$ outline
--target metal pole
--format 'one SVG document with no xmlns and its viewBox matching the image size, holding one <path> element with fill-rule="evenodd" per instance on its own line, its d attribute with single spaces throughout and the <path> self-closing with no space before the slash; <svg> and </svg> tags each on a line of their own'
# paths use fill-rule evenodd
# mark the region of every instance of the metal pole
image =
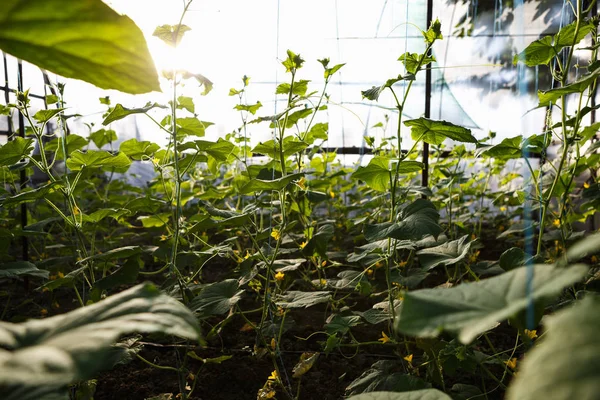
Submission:
<svg viewBox="0 0 600 400">
<path fill-rule="evenodd" d="M 23 92 L 23 71 L 22 64 L 21 60 L 18 60 L 18 66 L 17 87 L 19 92 Z M 20 207 L 21 213 L 21 224 L 23 231 L 28 224 L 27 213 L 27 208 L 26 203 L 21 203 Z M 28 241 L 27 236 L 23 235 L 22 238 L 22 257 L 24 261 L 28 261 Z M 25 138 L 25 124 L 23 115 L 20 113 L 18 114 L 19 134 L 20 137 Z M 27 182 L 27 178 L 26 174 L 25 169 L 21 169 L 20 174 L 20 189 L 23 190 L 26 186 Z M 26 283 L 27 286 L 27 280 Z"/>
<path fill-rule="evenodd" d="M 432 71 L 429 66 L 426 70 L 425 93 L 425 113 L 424 111 L 425 118 L 431 118 L 431 103 L 432 81 Z M 429 144 L 425 142 L 423 144 L 423 153 L 422 160 L 423 158 L 422 186 L 424 187 L 428 187 L 429 170 Z M 433 0 L 427 0 L 427 5 L 426 28 L 427 29 L 431 26 L 433 15 Z M 426 55 L 430 57 L 430 54 Z"/>
</svg>

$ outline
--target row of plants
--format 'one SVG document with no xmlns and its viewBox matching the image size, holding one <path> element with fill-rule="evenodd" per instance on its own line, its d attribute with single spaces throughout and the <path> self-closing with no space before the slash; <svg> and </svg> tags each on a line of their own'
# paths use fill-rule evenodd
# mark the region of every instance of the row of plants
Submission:
<svg viewBox="0 0 600 400">
<path fill-rule="evenodd" d="M 515 63 L 548 67 L 557 86 L 539 92 L 539 106 L 548 110 L 545 132 L 496 141 L 494 133 L 478 140 L 468 128 L 422 117 L 405 121 L 402 111 L 410 101 L 415 78 L 436 62 L 430 51 L 435 42 L 443 39 L 439 20 L 422 32 L 426 51 L 400 55 L 401 73 L 362 93 L 366 101 L 377 102 L 381 93 L 389 91 L 396 104 L 397 131 L 386 130 L 383 139 L 365 138 L 374 155 L 365 166 L 344 166 L 335 152 L 321 150 L 331 133 L 321 111 L 337 106 L 328 98 L 328 83 L 345 66 L 321 59 L 324 80 L 316 92 L 301 74 L 305 59 L 289 49 L 282 63 L 288 81 L 277 86 L 276 94 L 287 100 L 282 112 L 266 116 L 260 102 L 247 104 L 248 76 L 228 92 L 243 121 L 239 128 L 215 142 L 202 139 L 211 125 L 191 98 L 179 94 L 182 83 L 196 82 L 202 95 L 209 95 L 213 84 L 203 75 L 175 69 L 162 74 L 170 84 L 170 101 L 133 108 L 101 98 L 105 112 L 100 123 L 87 132 L 67 132 L 72 118 L 62 85 L 53 85 L 44 110 L 33 110 L 28 91 L 16 92 L 15 101 L 0 108 L 2 115 L 23 115 L 27 131 L 0 147 L 2 183 L 0 190 L 0 275 L 4 304 L 0 325 L 0 391 L 5 399 L 93 399 L 107 370 L 142 364 L 160 370 L 177 388 L 171 393 L 152 393 L 154 399 L 195 399 L 207 383 L 202 378 L 211 367 L 229 369 L 237 362 L 267 364 L 269 373 L 251 384 L 258 399 L 285 398 L 419 399 L 534 398 L 593 399 L 598 390 L 598 259 L 600 237 L 582 226 L 596 214 L 600 193 L 597 181 L 599 123 L 588 123 L 600 68 L 597 60 L 598 18 L 579 1 L 571 2 L 574 20 L 555 35 L 536 40 L 515 57 Z M 0 6 L 0 49 L 63 76 L 130 93 L 159 91 L 158 78 L 142 35 L 133 22 L 99 1 L 11 0 Z M 120 143 L 111 123 L 135 115 L 149 118 L 170 139 L 167 147 L 133 138 Z M 368 366 L 333 377 L 318 365 L 341 354 L 350 365 L 362 356 L 374 356 Z M 183 22 L 191 1 L 186 1 L 178 24 L 159 26 L 153 34 L 175 48 L 189 29 Z M 145 188 L 131 185 L 122 177 L 134 162 L 153 166 L 154 177 Z M 318 382 L 341 381 L 344 393 L 307 391 L 318 371 L 327 376 Z M 429 187 L 421 186 L 423 143 L 432 146 Z M 256 127 L 268 124 L 274 138 L 252 147 L 249 137 Z M 163 364 L 147 356 L 153 348 L 169 349 L 171 365 Z M 574 54 L 584 49 L 592 53 L 589 65 L 576 64 Z M 21 175 L 32 178 L 35 171 L 45 176 L 42 182 L 22 182 Z M 555 160 L 545 156 L 553 143 L 560 149 Z M 21 224 L 22 205 L 26 206 L 28 225 Z M 226 398 L 216 393 L 202 393 L 205 398 Z M 413 141 L 402 143 L 408 129 Z M 25 238 L 28 248 L 27 259 L 22 256 Z"/>
</svg>

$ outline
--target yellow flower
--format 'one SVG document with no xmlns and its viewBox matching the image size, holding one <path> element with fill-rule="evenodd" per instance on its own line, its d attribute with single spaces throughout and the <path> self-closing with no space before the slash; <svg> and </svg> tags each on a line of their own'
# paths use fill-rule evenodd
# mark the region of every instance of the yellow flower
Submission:
<svg viewBox="0 0 600 400">
<path fill-rule="evenodd" d="M 300 249 L 304 249 L 307 244 L 307 242 L 305 241 L 301 243 L 300 243 L 299 247 Z"/>
<path fill-rule="evenodd" d="M 330 191 L 329 194 L 332 199 L 336 198 L 335 197 L 335 193 L 332 191 Z"/>
<path fill-rule="evenodd" d="M 386 333 L 382 331 L 382 337 L 377 340 L 381 342 L 384 344 L 389 342 L 392 340 L 385 334 Z"/>
<path fill-rule="evenodd" d="M 554 226 L 558 228 L 559 226 L 560 228 L 560 219 L 554 219 L 553 224 Z"/>
<path fill-rule="evenodd" d="M 506 212 L 507 210 L 508 209 L 504 206 L 501 206 L 500 209 L 501 212 Z"/>
<path fill-rule="evenodd" d="M 590 185 L 588 182 L 585 182 L 583 185 L 584 188 L 587 189 L 591 186 Z"/>
<path fill-rule="evenodd" d="M 270 348 L 271 346 L 272 350 L 275 350 L 277 346 L 276 347 L 276 342 L 275 338 L 272 338 L 270 344 Z"/>
<path fill-rule="evenodd" d="M 406 266 L 408 261 L 403 261 L 398 263 L 398 267 L 402 268 Z"/>
<path fill-rule="evenodd" d="M 538 337 L 537 332 L 536 330 L 531 330 L 525 329 L 524 332 L 525 335 L 529 337 L 530 340 L 532 340 Z"/>
<path fill-rule="evenodd" d="M 322 286 L 326 286 L 327 282 L 326 279 L 320 279 L 320 283 Z"/>
<path fill-rule="evenodd" d="M 276 273 L 275 278 L 278 281 L 282 281 L 284 279 L 285 275 L 283 272 L 280 271 Z"/>
<path fill-rule="evenodd" d="M 368 276 L 369 274 L 369 276 L 373 275 L 373 270 L 369 268 L 366 272 Z"/>
<path fill-rule="evenodd" d="M 598 257 L 594 255 L 592 256 L 591 257 L 591 262 L 593 263 L 597 263 L 598 261 Z"/>
<path fill-rule="evenodd" d="M 306 179 L 303 177 L 298 181 L 296 183 L 301 189 L 305 190 L 306 188 Z"/>
<path fill-rule="evenodd" d="M 80 210 L 76 205 L 73 209 L 73 215 L 75 215 L 76 216 L 80 214 Z"/>
<path fill-rule="evenodd" d="M 271 238 L 272 236 L 275 240 L 279 240 L 281 238 L 281 234 L 279 230 L 277 229 L 273 229 L 271 233 Z"/>
<path fill-rule="evenodd" d="M 517 358 L 511 358 L 510 360 L 506 361 L 505 362 L 505 363 L 509 368 L 513 370 L 516 369 L 517 363 Z"/>
<path fill-rule="evenodd" d="M 412 363 L 413 358 L 413 354 L 409 354 L 409 355 L 403 358 L 403 359 L 409 363 Z"/>
<path fill-rule="evenodd" d="M 165 241 L 167 240 L 167 236 L 165 235 L 161 235 L 160 238 L 161 241 Z"/>
<path fill-rule="evenodd" d="M 251 255 L 250 255 L 249 251 L 247 251 L 245 257 L 244 255 L 244 259 L 246 259 L 250 258 Z"/>
<path fill-rule="evenodd" d="M 325 267 L 327 265 L 327 261 L 325 260 L 326 261 L 322 261 L 321 266 L 321 267 Z"/>
<path fill-rule="evenodd" d="M 58 278 L 64 278 L 64 273 L 60 271 L 57 273 Z"/>
<path fill-rule="evenodd" d="M 47 309 L 43 308 L 40 310 L 40 314 L 43 316 L 46 316 L 48 313 Z"/>
<path fill-rule="evenodd" d="M 276 370 L 274 370 L 268 378 L 268 380 L 278 380 L 279 378 L 278 374 Z"/>
</svg>

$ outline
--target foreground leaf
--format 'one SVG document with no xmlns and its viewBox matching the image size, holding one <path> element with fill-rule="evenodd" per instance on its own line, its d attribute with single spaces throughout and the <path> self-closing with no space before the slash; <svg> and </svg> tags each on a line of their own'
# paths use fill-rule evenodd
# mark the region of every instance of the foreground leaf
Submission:
<svg viewBox="0 0 600 400">
<path fill-rule="evenodd" d="M 419 390 L 407 392 L 377 392 L 365 393 L 347 398 L 349 400 L 452 400 L 452 398 L 444 393 L 436 389 L 425 389 L 423 390 Z"/>
<path fill-rule="evenodd" d="M 196 340 L 200 338 L 200 330 L 195 317 L 187 308 L 174 299 L 163 294 L 151 284 L 142 284 L 89 306 L 61 315 L 41 320 L 31 320 L 22 324 L 0 323 L 0 390 L 4 400 L 37 400 L 44 395 L 61 393 L 69 383 L 89 379 L 102 370 L 112 366 L 118 357 L 119 350 L 111 346 L 120 336 L 136 332 L 160 332 Z"/>
<path fill-rule="evenodd" d="M 446 139 L 450 139 L 461 142 L 473 143 L 477 143 L 476 138 L 472 136 L 471 131 L 465 127 L 458 126 L 446 121 L 437 121 L 422 117 L 422 118 L 410 120 L 403 122 L 406 126 L 411 127 L 411 136 L 413 140 L 417 140 L 421 139 L 425 142 L 436 145 L 442 144 Z"/>
<path fill-rule="evenodd" d="M 507 400 L 535 400 L 539 399 L 568 400 L 572 399 L 585 400 L 597 399 L 600 392 L 600 336 L 597 331 L 600 324 L 600 299 L 591 295 L 572 307 L 547 318 L 545 324 L 547 331 L 543 341 L 527 354 L 515 379 L 509 387 L 507 394 Z"/>
<path fill-rule="evenodd" d="M 16 57 L 67 78 L 81 79 L 104 89 L 114 89 L 133 94 L 146 93 L 152 91 L 160 91 L 156 70 L 142 33 L 130 18 L 120 15 L 100 0 L 3 0 L 0 6 L 0 48 Z"/>
<path fill-rule="evenodd" d="M 462 343 L 469 343 L 480 334 L 488 330 L 498 323 L 515 315 L 527 307 L 528 301 L 526 294 L 526 267 L 521 267 L 504 274 L 477 282 L 462 284 L 452 288 L 424 289 L 406 293 L 396 324 L 398 330 L 406 334 L 419 337 L 436 337 L 443 331 L 456 332 Z M 582 265 L 575 265 L 564 268 L 559 268 L 549 265 L 534 265 L 533 300 L 544 300 L 556 296 L 562 289 L 579 281 L 584 277 L 588 269 Z"/>
</svg>

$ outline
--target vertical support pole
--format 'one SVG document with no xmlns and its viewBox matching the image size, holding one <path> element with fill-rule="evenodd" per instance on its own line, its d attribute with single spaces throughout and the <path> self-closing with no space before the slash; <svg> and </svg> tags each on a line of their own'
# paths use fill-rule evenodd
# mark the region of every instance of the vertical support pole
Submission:
<svg viewBox="0 0 600 400">
<path fill-rule="evenodd" d="M 431 118 L 431 104 L 432 82 L 432 72 L 430 67 L 426 68 L 425 93 L 425 109 L 424 114 L 425 118 Z M 422 160 L 423 158 L 422 184 L 423 187 L 428 187 L 429 175 L 429 144 L 424 142 L 423 145 L 423 153 Z M 428 29 L 432 23 L 433 11 L 433 0 L 427 0 L 427 4 L 426 29 Z M 426 55 L 430 57 L 430 54 Z"/>
<path fill-rule="evenodd" d="M 18 67 L 17 86 L 19 92 L 23 92 L 23 71 L 22 64 L 21 60 L 18 60 Z M 28 225 L 27 213 L 27 208 L 26 203 L 21 203 L 20 207 L 21 217 L 21 224 L 23 230 Z M 27 236 L 23 235 L 22 238 L 22 257 L 24 261 L 28 261 L 28 241 Z M 19 134 L 20 137 L 25 138 L 25 124 L 23 115 L 20 113 L 18 114 Z M 26 186 L 27 182 L 27 178 L 26 174 L 25 169 L 21 169 L 20 174 L 20 189 L 23 190 Z"/>
</svg>

